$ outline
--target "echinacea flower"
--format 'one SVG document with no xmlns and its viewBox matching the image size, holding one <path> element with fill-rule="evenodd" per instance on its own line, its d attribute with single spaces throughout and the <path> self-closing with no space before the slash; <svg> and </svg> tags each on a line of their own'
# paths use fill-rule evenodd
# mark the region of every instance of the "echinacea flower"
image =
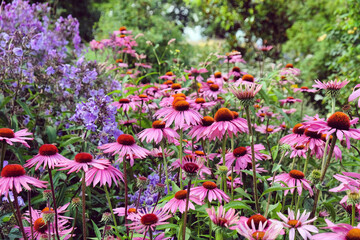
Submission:
<svg viewBox="0 0 360 240">
<path fill-rule="evenodd" d="M 6 194 L 4 195 L 8 196 L 9 191 L 16 191 L 16 193 L 18 193 L 22 191 L 22 187 L 23 187 L 27 190 L 31 190 L 30 186 L 28 185 L 32 185 L 39 188 L 46 188 L 46 184 L 47 182 L 39 180 L 35 178 L 26 175 L 25 169 L 20 165 L 18 164 L 8 164 L 3 168 L 1 172 L 0 185 L 0 195 Z"/>
<path fill-rule="evenodd" d="M 354 124 L 358 123 L 358 118 L 350 119 L 348 115 L 342 112 L 336 112 L 330 116 L 327 121 L 319 120 L 307 122 L 305 123 L 309 130 L 314 131 L 320 132 L 326 134 L 328 139 L 332 133 L 336 134 L 337 138 L 341 141 L 345 136 L 347 146 L 350 150 L 350 138 L 360 139 L 360 129 L 353 129 L 349 127 Z"/>
<path fill-rule="evenodd" d="M 210 84 L 206 84 L 205 82 L 202 87 L 202 96 L 208 99 L 217 99 L 217 98 L 219 94 L 225 93 L 225 91 L 222 86 L 221 84 L 215 84 L 217 83 Z"/>
<path fill-rule="evenodd" d="M 175 138 L 179 138 L 179 136 L 177 132 L 170 128 L 164 126 L 167 124 L 163 121 L 157 120 L 152 123 L 152 128 L 149 128 L 145 129 L 139 133 L 138 132 L 138 136 L 141 141 L 145 141 L 145 139 L 147 143 L 153 142 L 154 140 L 155 144 L 159 144 L 163 139 L 167 140 L 170 143 L 174 143 Z"/>
<path fill-rule="evenodd" d="M 226 211 L 224 207 L 220 205 L 216 211 L 214 207 L 209 208 L 205 209 L 209 216 L 209 217 L 214 224 L 220 227 L 228 228 L 234 230 L 236 225 L 239 220 L 238 212 L 237 214 L 234 209 L 231 208 Z"/>
<path fill-rule="evenodd" d="M 140 109 L 140 105 L 139 103 L 135 101 L 131 101 L 131 100 L 127 98 L 123 98 L 118 101 L 112 103 L 111 105 L 116 106 L 118 110 L 119 109 L 122 109 L 124 113 L 125 112 L 127 112 L 131 109 L 130 108 L 134 111 L 136 111 L 139 107 Z"/>
<path fill-rule="evenodd" d="M 197 140 L 198 141 L 207 137 L 207 136 L 208 135 L 204 134 L 209 127 L 215 122 L 214 118 L 213 118 L 209 116 L 204 116 L 201 121 L 199 125 L 193 126 L 188 133 L 188 135 L 192 137 L 193 139 L 196 138 Z"/>
<path fill-rule="evenodd" d="M 133 166 L 134 162 L 134 155 L 139 158 L 145 158 L 150 152 L 146 149 L 141 147 L 136 144 L 134 137 L 128 134 L 123 134 L 118 137 L 116 142 L 112 143 L 105 144 L 98 147 L 98 149 L 102 149 L 104 153 L 113 153 L 112 155 L 120 154 L 118 159 L 121 163 L 122 162 L 124 157 L 129 156 L 130 160 L 130 165 Z"/>
<path fill-rule="evenodd" d="M 316 85 L 315 83 L 312 87 L 326 90 L 326 93 L 331 95 L 332 97 L 336 97 L 340 89 L 347 85 L 350 81 L 346 80 L 343 81 L 339 80 L 332 80 L 328 82 L 322 82 L 319 80 L 315 80 Z"/>
<path fill-rule="evenodd" d="M 127 218 L 130 220 L 132 220 L 135 215 L 136 213 L 137 215 L 138 211 L 135 206 L 131 206 L 131 204 L 127 209 Z M 118 207 L 120 208 L 115 208 L 113 209 L 114 213 L 118 215 L 119 216 L 125 216 L 125 207 Z"/>
<path fill-rule="evenodd" d="M 287 97 L 286 99 L 279 100 L 280 104 L 283 105 L 286 103 L 291 104 L 297 102 L 302 102 L 302 101 L 301 99 L 297 99 L 293 97 L 289 96 L 291 97 Z"/>
<path fill-rule="evenodd" d="M 253 104 L 253 101 L 256 94 L 261 90 L 262 86 L 261 84 L 251 83 L 247 84 L 243 82 L 240 82 L 239 86 L 240 88 L 231 87 L 230 90 L 240 101 L 243 105 L 249 105 Z M 243 78 L 244 80 L 244 77 L 247 75 L 244 75 Z"/>
<path fill-rule="evenodd" d="M 50 169 L 54 169 L 56 166 L 64 161 L 69 161 L 69 160 L 58 153 L 58 149 L 55 145 L 49 144 L 43 144 L 39 149 L 39 153 L 35 156 L 27 161 L 27 163 L 23 166 L 26 167 L 32 167 L 36 164 L 35 170 L 36 170 L 41 166 L 45 168 L 47 167 Z"/>
<path fill-rule="evenodd" d="M 300 216 L 300 211 L 299 209 L 296 215 L 295 215 L 294 211 L 288 209 L 288 217 L 285 217 L 280 211 L 276 214 L 284 221 L 283 224 L 284 227 L 289 229 L 289 240 L 294 240 L 295 238 L 295 232 L 298 231 L 304 240 L 310 239 L 309 240 L 313 239 L 311 234 L 310 233 L 310 232 L 314 233 L 318 233 L 318 229 L 314 226 L 310 224 L 315 221 L 316 217 L 309 220 L 310 212 L 306 214 L 306 209 Z"/>
<path fill-rule="evenodd" d="M 293 194 L 295 190 L 294 187 L 298 188 L 297 189 L 298 194 L 301 195 L 303 188 L 306 190 L 309 190 L 310 195 L 313 195 L 313 190 L 312 190 L 310 181 L 306 179 L 304 173 L 298 170 L 292 170 L 288 173 L 285 173 L 278 175 L 273 179 L 272 177 L 267 180 L 273 180 L 273 182 L 280 182 L 282 187 L 285 187 L 283 183 L 281 183 L 282 182 L 283 182 L 288 185 L 287 186 L 287 187 L 291 187 L 290 192 Z M 286 190 L 285 189 L 284 193 L 285 197 L 289 191 L 290 190 Z"/>
<path fill-rule="evenodd" d="M 111 165 L 107 165 L 105 168 L 101 168 L 93 167 L 88 170 L 85 175 L 86 186 L 93 184 L 94 188 L 99 182 L 101 187 L 107 183 L 110 188 L 113 182 L 117 186 L 118 186 L 118 182 L 120 179 L 124 182 L 123 173 L 116 168 Z M 101 160 L 103 159 L 98 159 Z"/>
<path fill-rule="evenodd" d="M 240 171 L 246 169 L 247 165 L 252 162 L 251 150 L 250 146 L 243 147 L 241 146 L 234 149 L 233 152 L 230 152 L 225 155 L 225 159 L 226 161 L 225 165 L 230 169 L 233 164 L 234 161 L 236 161 L 234 171 L 235 169 L 236 173 L 240 174 Z M 255 161 L 260 160 L 269 159 L 269 156 L 265 154 L 260 153 L 260 150 L 265 150 L 265 147 L 261 144 L 256 144 L 254 145 L 255 157 Z"/>
<path fill-rule="evenodd" d="M 356 240 L 360 239 L 360 223 L 356 226 L 352 226 L 348 224 L 343 223 L 335 224 L 326 218 L 325 221 L 326 222 L 328 226 L 323 228 L 325 229 L 329 229 L 333 232 L 327 233 L 322 233 L 312 236 L 312 240 L 325 240 L 323 239 L 330 240 Z"/>
<path fill-rule="evenodd" d="M 175 98 L 173 102 L 173 107 L 169 107 L 163 108 L 157 111 L 154 115 L 156 117 L 163 118 L 163 121 L 167 122 L 166 123 L 165 127 L 170 127 L 172 123 L 175 123 L 175 128 L 177 129 L 181 129 L 187 126 L 190 126 L 198 124 L 201 120 L 202 117 L 201 114 L 196 111 L 192 109 L 190 109 L 190 105 L 186 100 L 179 98 Z"/>
<path fill-rule="evenodd" d="M 281 128 L 276 126 L 271 125 L 267 125 L 261 124 L 263 125 L 257 126 L 255 123 L 255 130 L 261 133 L 266 134 L 271 134 L 281 131 Z"/>
<path fill-rule="evenodd" d="M 304 93 L 305 92 L 309 92 L 314 93 L 318 91 L 319 90 L 313 89 L 311 89 L 307 88 L 309 87 L 303 86 L 299 88 L 294 88 L 293 90 L 294 92 L 298 92 L 299 91 Z"/>
<path fill-rule="evenodd" d="M 349 96 L 348 100 L 349 102 L 353 101 L 357 98 L 359 98 L 358 103 L 358 107 L 360 107 L 360 90 L 360 84 L 357 84 L 354 88 L 353 93 Z M 359 88 L 359 89 L 355 90 L 357 88 Z"/>
<path fill-rule="evenodd" d="M 344 204 L 348 199 L 348 196 L 352 194 L 357 195 L 359 195 L 360 186 L 360 182 L 359 180 L 360 176 L 358 173 L 348 172 L 341 172 L 345 175 L 335 174 L 333 177 L 342 183 L 338 186 L 329 190 L 329 192 L 338 192 L 347 191 L 348 194 L 345 196 L 343 198 L 340 202 L 340 204 Z M 350 177 L 354 177 L 359 179 L 354 179 Z"/>
<path fill-rule="evenodd" d="M 214 200 L 218 200 L 221 203 L 223 199 L 225 202 L 229 202 L 230 201 L 230 197 L 223 192 L 222 190 L 218 189 L 217 185 L 213 182 L 209 181 L 207 181 L 203 183 L 202 186 L 196 187 L 191 189 L 191 195 L 198 196 L 200 200 L 200 201 L 204 201 L 206 197 L 208 201 L 211 202 Z"/>
<path fill-rule="evenodd" d="M 173 198 L 166 203 L 163 208 L 174 214 L 175 214 L 178 209 L 181 213 L 185 212 L 186 204 L 187 190 L 181 190 L 177 192 L 176 192 Z M 205 204 L 201 201 L 195 196 L 190 194 L 189 199 L 188 208 L 187 210 L 191 209 L 195 210 L 195 207 L 191 201 L 192 201 L 198 205 L 202 205 Z"/>
<path fill-rule="evenodd" d="M 294 68 L 293 64 L 289 63 L 287 64 L 286 64 L 284 68 L 281 69 L 280 74 L 282 76 L 296 76 L 300 75 L 301 72 L 300 69 L 296 68 Z"/>
<path fill-rule="evenodd" d="M 166 149 L 166 147 L 163 151 L 161 147 L 157 148 L 153 148 L 150 152 L 149 155 L 156 158 L 161 158 L 162 160 L 163 156 L 163 152 L 164 150 L 164 154 L 166 158 L 171 156 L 174 155 L 175 151 L 173 151 L 170 149 Z"/>
<path fill-rule="evenodd" d="M 163 209 L 156 207 L 154 211 L 146 209 L 137 210 L 139 211 L 133 215 L 132 223 L 128 224 L 128 225 L 130 229 L 142 234 L 142 233 L 150 231 L 149 230 L 149 229 L 153 232 L 157 226 L 161 225 L 168 224 L 168 222 L 164 222 L 172 216 L 170 215 L 169 215 L 165 209 Z"/>
<path fill-rule="evenodd" d="M 106 159 L 94 159 L 92 155 L 88 153 L 82 152 L 83 153 L 79 153 L 75 156 L 74 160 L 66 160 L 56 166 L 59 167 L 63 167 L 59 170 L 69 170 L 68 173 L 69 174 L 73 172 L 78 172 L 81 170 L 85 172 L 87 172 L 91 166 L 95 167 L 99 169 L 103 169 L 107 167 L 111 163 Z"/>
<path fill-rule="evenodd" d="M 203 174 L 207 174 L 210 175 L 211 173 L 210 169 L 204 165 L 204 158 L 192 155 L 187 155 L 182 158 L 182 160 L 180 164 L 180 159 L 178 159 L 170 165 L 174 168 L 176 168 L 181 167 L 184 171 L 188 177 L 195 177 L 198 175 L 204 177 Z"/>
<path fill-rule="evenodd" d="M 259 224 L 257 228 L 254 223 L 255 222 L 252 222 L 250 227 L 248 224 L 239 224 L 237 230 L 239 234 L 243 236 L 248 240 L 275 240 L 279 235 L 283 228 L 282 225 L 276 222 L 271 222 L 266 221 L 265 223 L 261 222 Z"/>
<path fill-rule="evenodd" d="M 294 133 L 285 136 L 280 139 L 280 143 L 283 144 L 287 144 L 292 146 L 296 144 L 302 143 L 306 140 L 306 136 L 304 135 L 305 129 L 303 124 L 299 123 L 294 126 L 292 132 Z"/>
<path fill-rule="evenodd" d="M 0 143 L 3 139 L 7 144 L 12 145 L 17 142 L 22 144 L 27 147 L 30 148 L 30 147 L 26 141 L 27 140 L 33 140 L 33 138 L 25 137 L 33 134 L 29 132 L 28 133 L 28 129 L 25 129 L 15 132 L 11 129 L 7 128 L 0 128 Z"/>
<path fill-rule="evenodd" d="M 207 136 L 208 139 L 212 140 L 216 138 L 220 140 L 224 138 L 224 136 L 231 136 L 235 135 L 236 137 L 237 133 L 249 132 L 248 131 L 247 121 L 245 119 L 235 116 L 233 112 L 226 108 L 220 108 L 216 113 L 214 117 L 215 122 L 206 129 L 203 134 Z"/>
</svg>

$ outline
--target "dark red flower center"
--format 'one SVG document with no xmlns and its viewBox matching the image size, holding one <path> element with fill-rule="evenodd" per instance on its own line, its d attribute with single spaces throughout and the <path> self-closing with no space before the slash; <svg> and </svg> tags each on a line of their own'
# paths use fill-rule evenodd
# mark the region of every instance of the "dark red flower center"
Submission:
<svg viewBox="0 0 360 240">
<path fill-rule="evenodd" d="M 8 128 L 0 128 L 0 137 L 13 138 L 15 137 L 14 132 L 14 131 Z"/>
<path fill-rule="evenodd" d="M 116 59 L 116 63 L 123 63 L 123 60 L 121 59 Z"/>
<path fill-rule="evenodd" d="M 303 179 L 305 177 L 304 173 L 298 170 L 291 170 L 289 173 L 290 177 L 297 179 Z"/>
<path fill-rule="evenodd" d="M 232 112 L 234 119 L 238 118 L 239 116 L 239 114 L 237 112 L 233 111 Z"/>
<path fill-rule="evenodd" d="M 178 97 L 184 97 L 182 98 L 186 99 L 186 95 L 183 93 L 177 93 L 171 96 L 174 98 L 174 99 Z"/>
<path fill-rule="evenodd" d="M 141 218 L 141 223 L 144 225 L 149 226 L 158 222 L 158 218 L 155 214 L 151 213 L 150 213 L 143 215 Z"/>
<path fill-rule="evenodd" d="M 217 187 L 217 186 L 214 182 L 208 181 L 207 181 L 203 183 L 202 186 L 207 189 L 210 190 L 216 189 Z"/>
<path fill-rule="evenodd" d="M 185 163 L 183 166 L 184 171 L 188 173 L 197 173 L 197 172 L 199 169 L 199 165 L 195 163 L 191 162 L 187 162 L 189 163 Z"/>
<path fill-rule="evenodd" d="M 212 125 L 215 121 L 214 118 L 213 118 L 209 116 L 205 116 L 202 120 L 202 125 L 204 126 L 208 126 Z"/>
<path fill-rule="evenodd" d="M 342 112 L 336 112 L 328 118 L 327 122 L 328 126 L 341 130 L 349 130 L 350 128 L 350 119 L 347 114 L 346 114 Z"/>
<path fill-rule="evenodd" d="M 263 240 L 265 235 L 265 232 L 261 231 L 257 231 L 253 233 L 252 236 L 255 240 Z"/>
<path fill-rule="evenodd" d="M 167 85 L 172 85 L 173 83 L 173 81 L 172 80 L 168 80 L 163 83 Z"/>
<path fill-rule="evenodd" d="M 311 131 L 307 129 L 306 129 L 304 133 L 305 133 L 305 136 L 307 136 L 311 138 L 317 139 L 321 139 L 322 134 L 320 133 L 315 132 L 317 131 Z"/>
<path fill-rule="evenodd" d="M 247 151 L 246 147 L 238 147 L 234 149 L 233 154 L 235 157 L 239 157 L 244 156 L 247 152 Z"/>
<path fill-rule="evenodd" d="M 309 88 L 305 86 L 302 86 L 301 89 L 308 90 Z"/>
<path fill-rule="evenodd" d="M 194 103 L 201 104 L 206 102 L 204 98 L 198 98 L 194 101 L 196 102 Z"/>
<path fill-rule="evenodd" d="M 2 177 L 17 177 L 25 175 L 25 170 L 21 165 L 17 164 L 8 164 L 2 169 L 1 174 Z"/>
<path fill-rule="evenodd" d="M 122 98 L 124 99 L 120 99 L 119 102 L 120 103 L 124 104 L 125 103 L 130 103 L 130 100 L 126 98 Z"/>
<path fill-rule="evenodd" d="M 227 108 L 220 108 L 216 113 L 214 118 L 216 122 L 223 121 L 230 121 L 234 119 L 234 116 L 232 112 Z"/>
<path fill-rule="evenodd" d="M 166 72 L 166 74 L 164 75 L 169 76 L 173 76 L 173 72 L 169 71 L 171 72 Z"/>
<path fill-rule="evenodd" d="M 354 228 L 352 229 L 346 234 L 345 239 L 348 240 L 360 240 L 360 229 L 358 228 Z"/>
<path fill-rule="evenodd" d="M 295 226 L 300 227 L 301 226 L 301 222 L 300 222 L 297 220 L 289 220 L 288 223 L 291 227 L 295 227 Z M 298 223 L 298 226 L 297 225 Z"/>
<path fill-rule="evenodd" d="M 290 96 L 286 98 L 289 100 L 291 100 L 295 98 L 291 96 Z"/>
<path fill-rule="evenodd" d="M 222 226 L 226 226 L 224 225 L 229 221 L 227 219 L 223 218 L 220 217 L 218 220 L 218 225 L 224 227 Z"/>
<path fill-rule="evenodd" d="M 298 145 L 294 147 L 296 148 L 294 149 L 298 150 L 302 150 L 306 147 L 303 145 Z"/>
<path fill-rule="evenodd" d="M 43 156 L 50 156 L 54 155 L 58 153 L 58 150 L 56 146 L 51 144 L 46 144 L 42 145 L 39 149 L 39 154 Z"/>
<path fill-rule="evenodd" d="M 43 212 L 54 211 L 54 209 L 47 207 L 46 207 L 41 211 Z"/>
<path fill-rule="evenodd" d="M 254 82 L 254 77 L 253 76 L 249 74 L 245 74 L 242 78 L 243 81 L 252 82 Z"/>
<path fill-rule="evenodd" d="M 233 73 L 234 72 L 236 72 L 240 73 L 241 71 L 239 67 L 236 66 L 232 68 Z"/>
<path fill-rule="evenodd" d="M 210 90 L 215 92 L 219 90 L 219 85 L 217 84 L 211 84 L 210 86 Z"/>
<path fill-rule="evenodd" d="M 207 84 L 209 85 L 214 84 L 214 81 L 210 80 L 207 80 Z"/>
<path fill-rule="evenodd" d="M 255 104 L 254 107 L 255 108 L 260 108 L 260 105 L 259 104 Z"/>
<path fill-rule="evenodd" d="M 274 129 L 269 127 L 265 130 L 268 132 L 273 132 L 274 130 Z"/>
<path fill-rule="evenodd" d="M 305 129 L 303 128 L 299 128 L 303 126 L 303 124 L 299 123 L 300 124 L 296 124 L 293 128 L 293 132 L 294 134 L 298 134 L 300 135 L 304 134 Z"/>
<path fill-rule="evenodd" d="M 147 95 L 143 94 L 137 95 L 141 98 L 147 98 Z"/>
<path fill-rule="evenodd" d="M 178 101 L 174 103 L 173 102 L 174 109 L 178 111 L 185 111 L 189 109 L 190 107 L 189 103 L 187 101 L 183 100 L 179 101 Z"/>
<path fill-rule="evenodd" d="M 285 68 L 293 68 L 293 64 L 289 63 L 287 64 L 286 64 Z"/>
<path fill-rule="evenodd" d="M 183 200 L 186 199 L 187 195 L 187 190 L 181 190 L 177 192 L 176 191 L 175 198 L 179 200 Z"/>
<path fill-rule="evenodd" d="M 123 26 L 119 28 L 119 31 L 124 31 L 128 29 L 124 26 Z"/>
<path fill-rule="evenodd" d="M 198 156 L 203 156 L 206 154 L 202 151 L 195 151 L 194 153 Z"/>
<path fill-rule="evenodd" d="M 215 72 L 214 75 L 215 78 L 221 78 L 222 74 L 221 72 Z"/>
<path fill-rule="evenodd" d="M 171 87 L 171 89 L 175 90 L 180 89 L 181 89 L 181 84 L 177 83 L 173 83 Z"/>
<path fill-rule="evenodd" d="M 261 117 L 265 117 L 267 115 L 265 113 L 261 113 L 259 114 Z"/>
<path fill-rule="evenodd" d="M 47 229 L 47 225 L 43 219 L 44 218 L 39 218 L 35 220 L 34 223 L 34 229 L 36 232 L 45 233 Z"/>
<path fill-rule="evenodd" d="M 134 137 L 128 134 L 123 134 L 121 135 L 117 138 L 117 142 L 122 145 L 127 145 L 129 146 L 135 144 L 135 140 Z"/>
<path fill-rule="evenodd" d="M 268 220 L 263 216 L 261 214 L 257 214 L 252 216 L 248 219 L 247 224 L 250 227 L 248 228 L 252 228 L 252 222 L 253 220 L 256 229 L 258 229 L 261 221 L 262 225 L 263 224 Z"/>
<path fill-rule="evenodd" d="M 152 123 L 152 127 L 156 129 L 161 129 L 165 128 L 165 122 L 160 120 L 157 120 Z"/>
<path fill-rule="evenodd" d="M 79 154 L 75 155 L 75 161 L 79 163 L 87 163 L 92 161 L 93 160 L 93 156 L 91 154 L 84 152 L 80 152 L 82 153 L 77 153 Z"/>
</svg>

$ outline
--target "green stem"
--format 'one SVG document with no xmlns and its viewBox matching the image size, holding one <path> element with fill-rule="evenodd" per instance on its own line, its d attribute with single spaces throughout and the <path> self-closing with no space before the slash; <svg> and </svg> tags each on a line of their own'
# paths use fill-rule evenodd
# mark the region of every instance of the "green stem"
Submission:
<svg viewBox="0 0 360 240">
<path fill-rule="evenodd" d="M 180 165 L 182 165 L 182 148 L 183 134 L 182 129 L 180 129 L 180 133 L 179 136 L 180 134 L 179 145 L 179 153 Z M 183 189 L 182 178 L 182 168 L 180 168 L 179 176 L 180 188 L 181 189 Z"/>
<path fill-rule="evenodd" d="M 249 133 L 251 144 L 252 163 L 253 181 L 253 195 L 255 202 L 255 206 L 257 213 L 260 213 L 259 204 L 258 194 L 257 190 L 257 186 L 256 167 L 255 156 L 254 143 L 254 139 L 252 127 L 251 123 L 251 119 L 249 106 L 246 106 L 245 108 L 247 121 L 248 125 Z"/>
<path fill-rule="evenodd" d="M 120 235 L 118 231 L 117 221 L 116 220 L 113 210 L 109 194 L 108 189 L 106 183 L 104 186 L 104 191 L 105 189 L 106 196 L 110 210 L 113 220 L 115 226 L 115 230 L 118 236 L 119 235 Z"/>
<path fill-rule="evenodd" d="M 27 238 L 24 228 L 22 221 L 22 219 L 19 206 L 18 201 L 18 195 L 14 186 L 13 191 L 14 199 L 14 203 L 16 211 L 17 216 L 19 221 L 19 226 L 21 231 L 23 235 L 23 238 L 26 240 L 27 240 Z"/>
<path fill-rule="evenodd" d="M 232 163 L 231 170 L 231 199 L 233 202 L 234 198 L 234 189 L 233 185 L 234 181 L 233 174 L 233 165 Z"/>
<path fill-rule="evenodd" d="M 31 239 L 34 239 L 33 224 L 32 214 L 31 207 L 31 191 L 28 191 L 27 195 L 28 199 L 28 206 L 30 221 L 31 237 Z"/>
<path fill-rule="evenodd" d="M 75 229 L 76 221 L 76 220 L 78 216 L 78 209 L 76 206 L 75 211 L 75 215 L 72 228 L 71 235 L 70 233 L 71 239 L 73 239 L 73 233 Z"/>
<path fill-rule="evenodd" d="M 226 148 L 226 139 L 227 141 L 226 136 L 225 134 L 223 139 L 222 146 L 222 154 L 223 162 L 223 166 L 225 166 L 225 162 Z"/>
<path fill-rule="evenodd" d="M 334 114 L 335 112 L 336 98 L 334 97 L 331 98 L 332 108 L 332 112 L 330 113 Z"/>
<path fill-rule="evenodd" d="M 305 98 L 303 97 L 301 105 L 301 109 L 300 118 L 301 120 L 303 118 L 303 114 L 304 102 Z"/>
<path fill-rule="evenodd" d="M 49 176 L 50 183 L 51 187 L 52 197 L 54 209 L 55 215 L 55 231 L 57 239 L 60 240 L 60 235 L 58 229 L 58 218 L 57 205 L 55 195 L 54 184 L 52 176 L 52 172 L 48 165 L 48 167 L 47 168 Z M 84 183 L 85 183 L 85 178 L 83 179 Z"/>
<path fill-rule="evenodd" d="M 355 226 L 355 217 L 356 211 L 355 213 L 356 207 L 354 203 L 352 206 L 352 210 L 351 225 L 354 226 Z"/>
<path fill-rule="evenodd" d="M 82 218 L 83 224 L 82 228 L 83 234 L 83 240 L 85 240 L 87 239 L 86 236 L 87 229 L 86 224 L 86 201 L 85 186 L 86 188 L 85 181 L 85 173 L 83 170 L 82 177 L 82 186 L 81 184 L 82 190 Z"/>
<path fill-rule="evenodd" d="M 6 151 L 7 145 L 5 141 L 3 139 L 2 144 L 1 158 L 0 167 L 0 172 L 1 172 L 3 168 L 4 162 Z"/>
<path fill-rule="evenodd" d="M 167 166 L 167 162 L 165 154 L 165 146 L 164 141 L 161 141 L 160 144 L 162 150 L 162 154 L 164 166 L 164 170 L 165 172 L 166 178 L 165 182 L 167 187 L 167 194 L 171 193 L 170 192 L 169 184 L 168 171 Z"/>
<path fill-rule="evenodd" d="M 212 238 L 212 221 L 209 217 L 209 240 L 213 239 Z M 208 208 L 211 209 L 211 204 L 207 199 Z"/>
<path fill-rule="evenodd" d="M 129 231 L 127 215 L 128 216 L 127 210 L 128 212 L 128 190 L 127 173 L 126 164 L 126 160 L 124 157 L 123 161 L 124 177 L 125 196 L 125 218 L 126 234 L 128 238 L 129 236 Z"/>
<path fill-rule="evenodd" d="M 189 199 L 191 187 L 191 179 L 189 179 L 187 190 L 186 201 L 186 205 L 184 215 L 183 215 L 184 217 L 182 233 L 182 239 L 185 240 L 186 235 L 186 231 L 187 215 L 189 203 Z"/>
<path fill-rule="evenodd" d="M 311 154 L 311 149 L 309 148 L 307 152 L 307 156 L 304 167 L 303 172 L 306 177 L 306 173 L 308 164 Z"/>
</svg>

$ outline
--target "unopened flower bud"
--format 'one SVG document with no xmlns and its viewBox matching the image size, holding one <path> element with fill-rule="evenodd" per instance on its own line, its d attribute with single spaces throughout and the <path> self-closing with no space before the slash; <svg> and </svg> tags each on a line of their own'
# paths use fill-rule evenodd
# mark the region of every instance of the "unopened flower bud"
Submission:
<svg viewBox="0 0 360 240">
<path fill-rule="evenodd" d="M 155 191 L 161 194 L 164 193 L 165 187 L 166 185 L 161 183 L 157 183 L 155 187 Z"/>
<path fill-rule="evenodd" d="M 50 223 L 54 221 L 55 212 L 53 210 L 49 210 L 47 211 L 42 211 L 42 215 L 43 219 L 45 222 L 46 223 L 50 222 Z"/>
<path fill-rule="evenodd" d="M 76 197 L 72 199 L 71 202 L 71 207 L 74 209 L 79 209 L 82 205 L 81 199 L 77 197 Z"/>
<path fill-rule="evenodd" d="M 137 178 L 137 187 L 141 189 L 143 189 L 148 185 L 149 181 L 146 177 L 141 176 Z"/>
<path fill-rule="evenodd" d="M 46 202 L 47 201 L 52 199 L 52 194 L 51 190 L 44 190 L 43 193 L 43 198 Z"/>
<path fill-rule="evenodd" d="M 112 220 L 112 216 L 110 212 L 106 212 L 102 214 L 101 222 L 104 222 L 106 224 Z"/>
<path fill-rule="evenodd" d="M 315 184 L 316 184 L 320 181 L 321 175 L 321 171 L 317 169 L 314 169 L 311 173 L 309 179 Z"/>
<path fill-rule="evenodd" d="M 228 167 L 224 166 L 219 166 L 218 169 L 220 174 L 225 175 L 226 175 L 229 170 Z"/>
<path fill-rule="evenodd" d="M 356 192 L 348 191 L 347 194 L 348 198 L 347 203 L 349 205 L 355 205 L 359 203 L 360 201 L 360 192 Z"/>
<path fill-rule="evenodd" d="M 283 153 L 288 152 L 292 150 L 291 146 L 287 144 L 282 144 L 280 147 L 281 152 Z"/>
</svg>

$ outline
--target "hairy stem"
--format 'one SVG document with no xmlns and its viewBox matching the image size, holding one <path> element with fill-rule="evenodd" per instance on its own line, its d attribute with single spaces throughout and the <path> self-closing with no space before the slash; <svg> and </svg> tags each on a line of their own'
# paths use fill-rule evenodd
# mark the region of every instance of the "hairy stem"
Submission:
<svg viewBox="0 0 360 240">
<path fill-rule="evenodd" d="M 51 188 L 53 204 L 55 213 L 55 231 L 57 239 L 60 240 L 60 237 L 58 229 L 58 218 L 57 207 L 55 195 L 54 185 L 52 175 L 51 168 L 50 170 L 49 166 L 47 167 L 48 171 L 49 177 Z"/>
</svg>

